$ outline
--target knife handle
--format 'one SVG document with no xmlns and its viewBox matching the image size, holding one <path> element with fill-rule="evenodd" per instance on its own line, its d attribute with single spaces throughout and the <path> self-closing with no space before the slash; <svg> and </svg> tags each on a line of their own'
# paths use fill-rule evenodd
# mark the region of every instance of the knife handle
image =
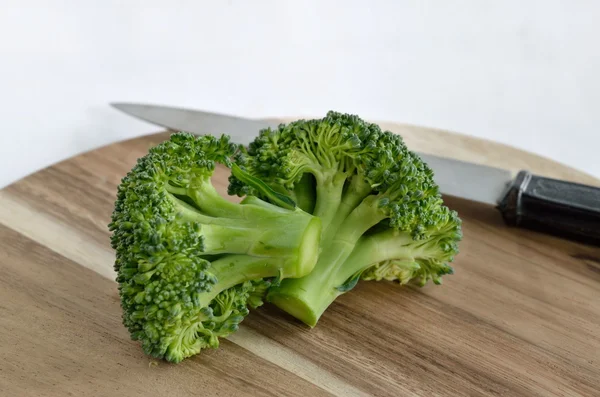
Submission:
<svg viewBox="0 0 600 397">
<path fill-rule="evenodd" d="M 527 171 L 520 171 L 497 206 L 508 225 L 526 228 L 594 245 L 600 245 L 600 188 L 543 177 L 536 176 Z"/>
</svg>

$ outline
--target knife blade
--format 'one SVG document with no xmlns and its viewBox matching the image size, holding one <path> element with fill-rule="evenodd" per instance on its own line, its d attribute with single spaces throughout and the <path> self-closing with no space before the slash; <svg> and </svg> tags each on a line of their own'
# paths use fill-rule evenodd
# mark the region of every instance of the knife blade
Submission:
<svg viewBox="0 0 600 397">
<path fill-rule="evenodd" d="M 238 144 L 247 145 L 252 141 L 259 130 L 270 127 L 275 129 L 279 123 L 260 120 L 254 120 L 228 115 L 173 107 L 159 106 L 148 104 L 118 103 L 113 103 L 110 105 L 123 112 L 153 124 L 175 131 L 183 131 L 198 135 L 210 134 L 215 135 L 226 134 L 230 136 L 232 141 Z"/>
<path fill-rule="evenodd" d="M 506 223 L 512 226 L 519 226 L 591 244 L 600 245 L 600 188 L 573 183 L 534 175 L 524 169 L 516 175 L 507 170 L 421 153 L 417 153 L 433 170 L 435 180 L 443 194 L 493 205 L 500 211 Z M 144 121 L 175 131 L 183 131 L 198 135 L 209 134 L 216 135 L 225 134 L 230 135 L 233 142 L 247 146 L 261 129 L 277 127 L 279 123 L 271 121 L 245 118 L 224 114 L 152 104 L 124 103 L 111 103 L 114 108 Z"/>
</svg>

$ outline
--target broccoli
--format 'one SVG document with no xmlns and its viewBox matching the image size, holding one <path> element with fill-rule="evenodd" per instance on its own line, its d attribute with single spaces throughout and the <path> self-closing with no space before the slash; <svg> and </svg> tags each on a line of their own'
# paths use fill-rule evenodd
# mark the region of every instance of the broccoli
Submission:
<svg viewBox="0 0 600 397">
<path fill-rule="evenodd" d="M 283 200 L 283 208 L 251 196 L 236 203 L 221 197 L 212 184 L 211 178 L 217 163 L 236 170 L 237 176 L 251 182 L 253 177 L 242 174 L 231 161 L 240 147 L 232 144 L 226 135 L 219 138 L 208 136 L 196 137 L 187 133 L 175 133 L 167 140 L 150 149 L 120 182 L 109 229 L 112 233 L 111 243 L 116 252 L 115 266 L 123 315 L 122 319 L 133 340 L 140 340 L 145 354 L 177 363 L 209 347 L 218 348 L 219 339 L 233 333 L 252 307 L 260 306 L 268 288 L 284 279 L 303 276 L 309 273 L 316 263 L 321 230 L 321 220 L 305 212 L 263 186 L 262 194 L 274 201 Z"/>
<path fill-rule="evenodd" d="M 458 252 L 458 243 L 461 239 L 461 221 L 456 212 L 445 207 L 432 171 L 415 153 L 408 150 L 402 138 L 356 116 L 331 111 L 322 119 L 299 120 L 271 129 L 263 129 L 247 149 L 236 154 L 236 162 L 244 171 L 261 180 L 277 192 L 290 195 L 300 208 L 321 218 L 323 230 L 319 258 L 312 272 L 301 278 L 284 280 L 269 290 L 266 299 L 313 328 L 323 312 L 337 297 L 353 288 L 359 280 L 397 280 L 400 284 L 413 283 L 423 286 L 430 280 L 439 285 L 442 276 L 454 272 L 449 264 Z M 261 194 L 233 174 L 230 178 L 229 195 Z"/>
</svg>

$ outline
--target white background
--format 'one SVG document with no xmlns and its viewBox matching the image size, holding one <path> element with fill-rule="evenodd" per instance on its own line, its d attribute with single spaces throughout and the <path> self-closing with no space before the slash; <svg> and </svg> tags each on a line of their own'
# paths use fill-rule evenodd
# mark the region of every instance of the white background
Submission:
<svg viewBox="0 0 600 397">
<path fill-rule="evenodd" d="M 94 147 L 156 131 L 156 127 L 131 119 L 108 107 L 110 101 L 140 101 L 199 108 L 247 116 L 321 116 L 329 109 L 356 113 L 365 118 L 404 122 L 447 129 L 507 143 L 557 160 L 600 177 L 600 1 L 482 1 L 368 1 L 210 1 L 0 0 L 0 187 L 35 170 Z"/>
</svg>

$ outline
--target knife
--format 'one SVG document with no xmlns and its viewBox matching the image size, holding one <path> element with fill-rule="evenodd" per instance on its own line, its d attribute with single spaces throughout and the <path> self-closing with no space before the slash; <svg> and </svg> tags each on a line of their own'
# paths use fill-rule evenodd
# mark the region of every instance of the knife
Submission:
<svg viewBox="0 0 600 397">
<path fill-rule="evenodd" d="M 525 169 L 514 175 L 507 170 L 421 153 L 416 153 L 434 170 L 434 177 L 440 188 L 441 194 L 489 204 L 499 210 L 506 224 L 538 231 L 589 244 L 600 245 L 600 188 L 534 175 Z M 111 103 L 113 107 L 129 115 L 173 131 L 184 131 L 198 135 L 209 134 L 228 134 L 233 142 L 247 146 L 261 129 L 278 127 L 278 122 L 242 118 L 230 115 L 202 111 L 149 104 L 123 103 Z"/>
</svg>

